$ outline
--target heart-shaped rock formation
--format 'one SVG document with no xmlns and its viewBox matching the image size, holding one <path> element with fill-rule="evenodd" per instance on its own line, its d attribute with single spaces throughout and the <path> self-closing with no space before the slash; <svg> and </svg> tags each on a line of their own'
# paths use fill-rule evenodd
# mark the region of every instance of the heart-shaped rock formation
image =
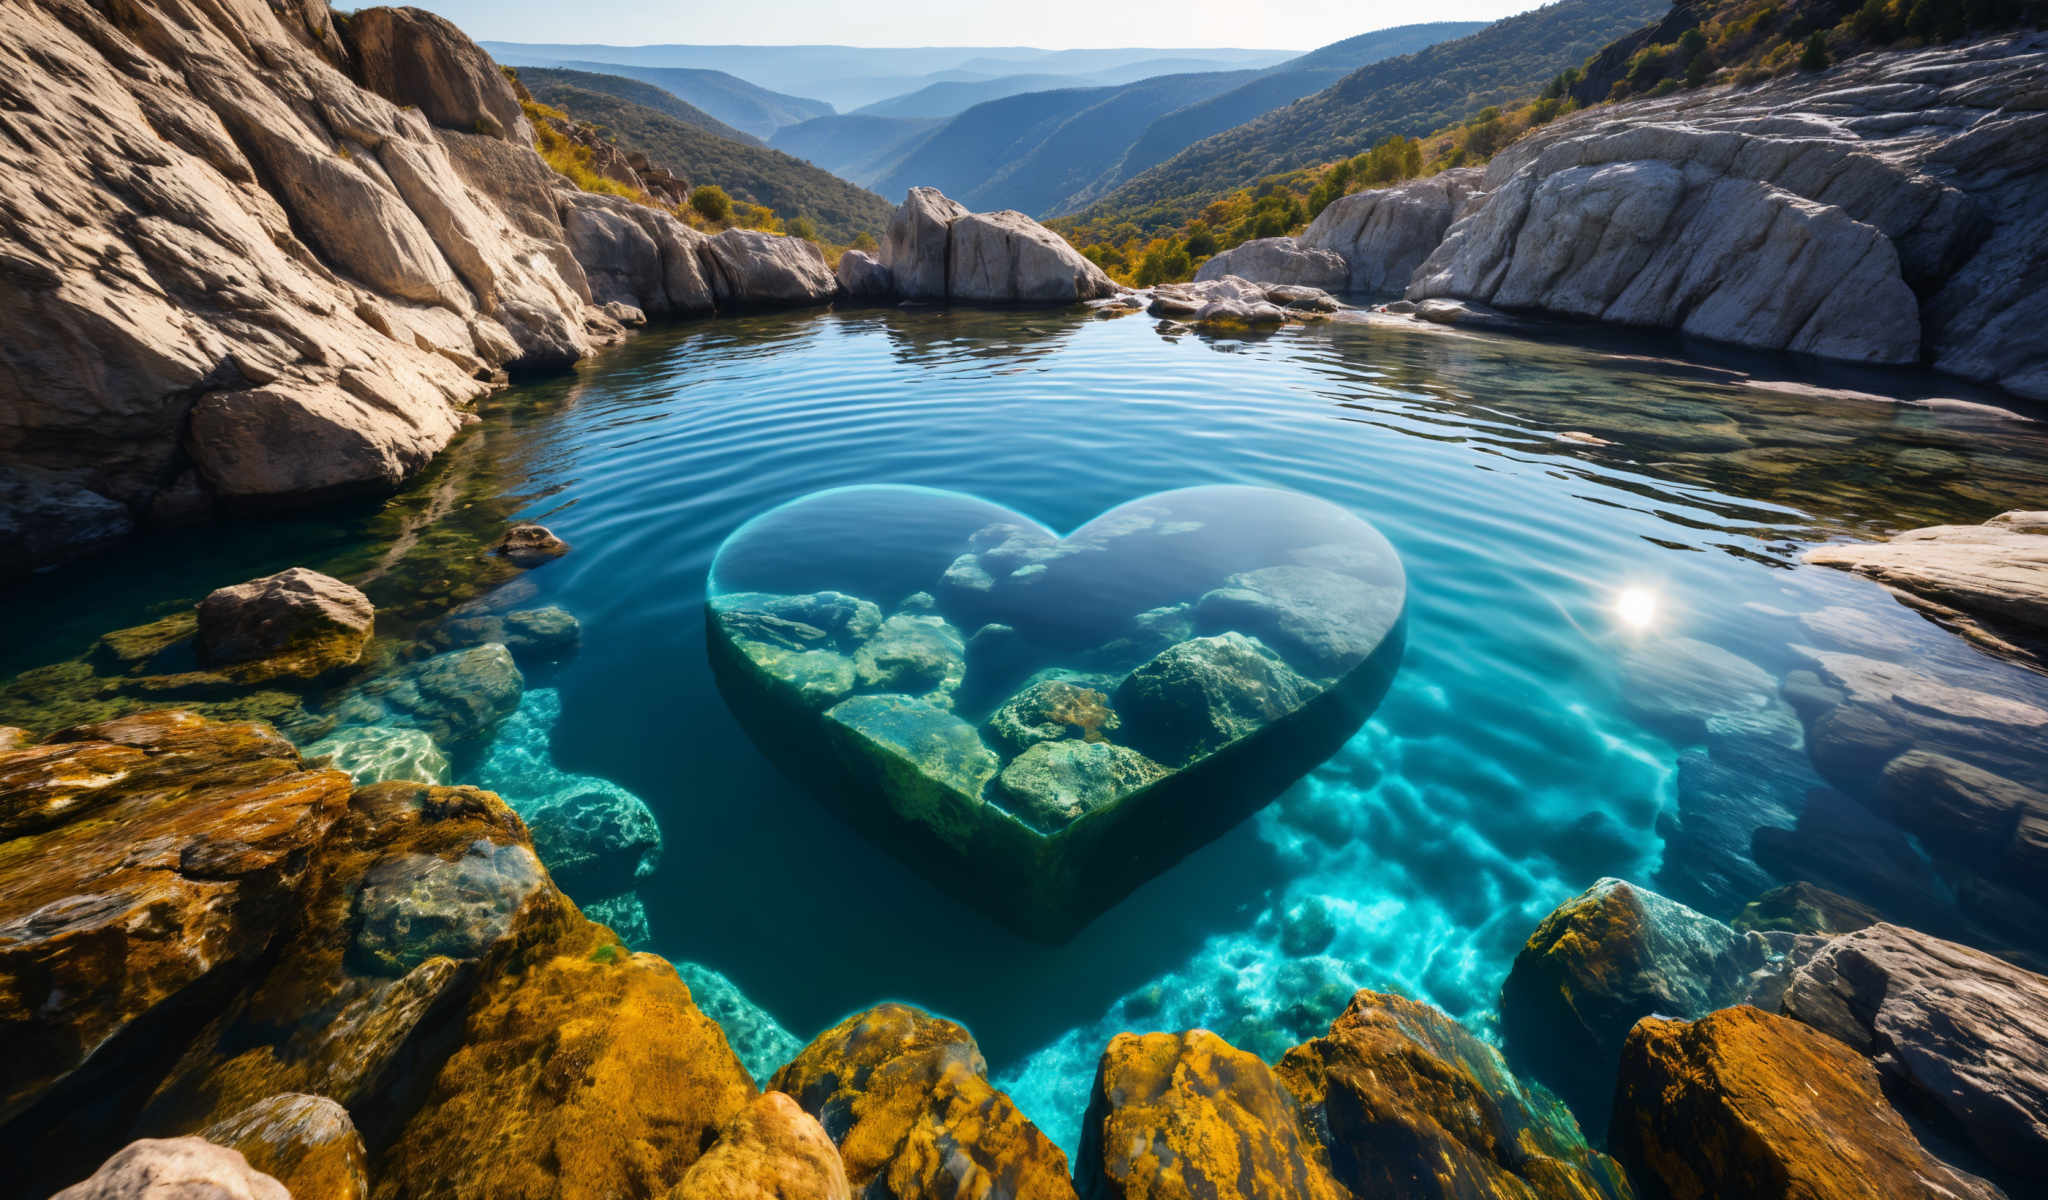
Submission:
<svg viewBox="0 0 2048 1200">
<path fill-rule="evenodd" d="M 1207 486 L 1162 493 L 1117 507 L 1063 538 L 1006 508 L 964 494 L 902 486 L 860 486 L 812 494 L 761 515 L 727 538 L 712 565 L 708 619 L 714 675 L 741 723 L 766 754 L 921 873 L 1023 935 L 1062 940 L 1142 883 L 1251 814 L 1336 750 L 1362 725 L 1389 685 L 1402 653 L 1406 579 L 1394 549 L 1367 521 L 1323 500 L 1265 487 Z"/>
</svg>

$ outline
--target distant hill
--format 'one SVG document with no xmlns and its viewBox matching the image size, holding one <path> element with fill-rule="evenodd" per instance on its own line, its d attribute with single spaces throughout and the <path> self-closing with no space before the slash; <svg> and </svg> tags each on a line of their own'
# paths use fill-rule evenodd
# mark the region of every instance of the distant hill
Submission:
<svg viewBox="0 0 2048 1200">
<path fill-rule="evenodd" d="M 1671 6 L 1670 0 L 1560 0 L 1545 7 L 1499 21 L 1473 34 L 1359 68 L 1322 91 L 1203 140 L 1129 179 L 1078 214 L 1081 220 L 1130 219 L 1144 228 L 1166 228 L 1183 222 L 1211 200 L 1257 178 L 1361 152 L 1391 134 L 1419 137 L 1491 106 L 1523 99 L 1564 70 L 1577 67 L 1610 43 L 1660 18 Z"/>
<path fill-rule="evenodd" d="M 1034 91 L 1054 90 L 1096 80 L 1076 80 L 1066 76 L 1047 74 L 1002 75 L 992 78 L 941 80 L 912 91 L 856 109 L 857 114 L 870 116 L 943 118 L 955 115 L 977 104 Z"/>
<path fill-rule="evenodd" d="M 646 154 L 651 161 L 696 185 L 715 184 L 734 195 L 771 208 L 784 218 L 802 215 L 815 223 L 823 239 L 844 244 L 863 232 L 880 237 L 894 208 L 889 202 L 817 167 L 767 147 L 709 133 L 666 112 L 561 79 L 573 73 L 526 69 L 519 76 L 537 100 L 601 127 L 621 148 Z"/>
<path fill-rule="evenodd" d="M 712 134 L 752 145 L 762 145 L 761 139 L 722 122 L 657 85 L 618 75 L 556 68 L 529 67 L 517 70 L 520 79 L 530 87 L 564 85 L 612 95 L 620 99 L 655 109 Z"/>
<path fill-rule="evenodd" d="M 863 186 L 873 186 L 920 141 L 945 122 L 945 118 L 907 118 L 852 114 L 819 118 L 777 130 L 769 145 Z"/>
<path fill-rule="evenodd" d="M 526 63 L 511 59 L 506 65 L 571 69 L 630 78 L 659 87 L 717 120 L 764 142 L 779 128 L 836 112 L 827 102 L 771 91 L 723 71 L 692 68 L 639 66 L 588 60 L 559 60 L 535 61 L 528 55 Z"/>
<path fill-rule="evenodd" d="M 1247 110 L 1252 115 L 1311 93 L 1351 69 L 1479 28 L 1471 23 L 1440 23 L 1383 30 L 1344 40 L 1268 68 L 1161 75 L 1122 85 L 1029 92 L 970 107 L 917 143 L 876 183 L 877 191 L 893 196 L 913 185 L 935 186 L 973 208 L 1014 208 L 1043 217 L 1067 212 L 1105 193 L 1137 171 L 1176 152 Z"/>
</svg>

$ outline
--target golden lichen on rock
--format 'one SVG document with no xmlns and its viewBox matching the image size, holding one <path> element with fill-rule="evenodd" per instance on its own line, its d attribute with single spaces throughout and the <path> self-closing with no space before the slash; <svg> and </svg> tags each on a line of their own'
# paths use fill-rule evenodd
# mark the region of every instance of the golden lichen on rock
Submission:
<svg viewBox="0 0 2048 1200">
<path fill-rule="evenodd" d="M 838 1152 L 820 1124 L 783 1093 L 769 1090 L 756 1098 L 720 1132 L 718 1140 L 668 1194 L 667 1200 L 850 1200 L 851 1192 Z"/>
</svg>

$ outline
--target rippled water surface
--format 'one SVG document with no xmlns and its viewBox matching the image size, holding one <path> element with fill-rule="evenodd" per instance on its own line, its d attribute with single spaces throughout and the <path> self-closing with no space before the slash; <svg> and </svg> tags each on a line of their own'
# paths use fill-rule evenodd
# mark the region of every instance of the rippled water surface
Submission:
<svg viewBox="0 0 2048 1200">
<path fill-rule="evenodd" d="M 1543 913 L 1602 874 L 1641 879 L 1726 917 L 1774 879 L 1746 860 L 1748 825 L 1793 823 L 1813 779 L 1782 704 L 1767 704 L 1756 755 L 1707 744 L 1671 688 L 1727 689 L 1728 653 L 1775 678 L 1813 665 L 1801 647 L 1877 655 L 2040 704 L 2041 678 L 1989 660 L 1856 578 L 1796 564 L 1812 542 L 2042 506 L 2048 459 L 2044 428 L 1980 406 L 1955 384 L 1908 374 L 1819 376 L 1783 360 L 1679 361 L 1675 344 L 1560 345 L 1368 327 L 1310 327 L 1250 343 L 1162 333 L 1143 317 L 894 312 L 749 318 L 654 332 L 565 378 L 510 392 L 425 490 L 474 470 L 576 546 L 527 579 L 584 623 L 582 654 L 537 684 L 559 689 L 554 764 L 614 781 L 649 801 L 667 838 L 661 867 L 641 885 L 657 951 L 721 971 L 800 1039 L 876 999 L 906 999 L 964 1022 L 1025 1109 L 1071 1149 L 1097 1052 L 1115 1030 L 1203 1025 L 1270 1054 L 1324 1024 L 1356 986 L 1398 988 L 1485 1029 L 1511 956 Z M 939 892 L 784 779 L 737 728 L 708 675 L 704 629 L 705 571 L 723 538 L 763 510 L 819 489 L 882 481 L 969 491 L 1064 532 L 1135 496 L 1209 482 L 1301 489 L 1365 515 L 1400 551 L 1410 585 L 1408 652 L 1391 691 L 1362 732 L 1307 780 L 1056 948 L 1022 942 Z M 371 515 L 171 539 L 146 555 L 57 577 L 21 596 L 22 622 L 47 630 L 47 646 L 15 647 L 16 665 L 78 651 L 71 642 L 291 559 L 359 571 L 376 560 Z M 1679 834 L 1681 756 L 1715 767 L 1722 815 Z"/>
</svg>

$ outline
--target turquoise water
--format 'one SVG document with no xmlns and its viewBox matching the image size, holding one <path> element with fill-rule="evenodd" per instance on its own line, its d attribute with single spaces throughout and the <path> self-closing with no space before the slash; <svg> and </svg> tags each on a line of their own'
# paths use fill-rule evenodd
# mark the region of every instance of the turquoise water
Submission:
<svg viewBox="0 0 2048 1200">
<path fill-rule="evenodd" d="M 905 999 L 962 1021 L 977 1035 L 999 1084 L 1071 1150 L 1098 1051 L 1116 1030 L 1205 1026 L 1271 1054 L 1326 1024 L 1355 987 L 1391 988 L 1430 1001 L 1485 1032 L 1511 956 L 1543 913 L 1602 874 L 1642 879 L 1726 917 L 1773 879 L 1747 859 L 1745 823 L 1789 825 L 1815 786 L 1781 702 L 1748 706 L 1778 753 L 1741 757 L 1698 728 L 1748 678 L 1726 656 L 1773 679 L 1811 665 L 1798 646 L 1864 647 L 2040 704 L 2043 679 L 1984 657 L 1853 577 L 1796 564 L 1812 542 L 2041 506 L 2048 434 L 1931 375 L 1829 372 L 1774 359 L 1678 360 L 1676 343 L 1555 344 L 1361 327 L 1295 329 L 1262 341 L 1218 341 L 1075 314 L 885 313 L 757 317 L 654 332 L 580 371 L 503 397 L 449 470 L 483 468 L 521 517 L 544 521 L 576 549 L 530 575 L 533 604 L 560 604 L 583 622 L 581 654 L 529 682 L 559 695 L 516 723 L 552 781 L 592 775 L 646 802 L 666 844 L 636 883 L 653 950 L 720 972 L 799 1040 L 878 999 Z M 1363 729 L 1309 777 L 1055 947 L 1017 938 L 859 835 L 771 764 L 737 726 L 706 665 L 706 572 L 721 541 L 756 514 L 818 490 L 874 482 L 964 491 L 1065 532 L 1132 498 L 1204 483 L 1297 489 L 1364 516 L 1396 547 L 1408 575 L 1407 651 L 1391 689 Z M 285 559 L 361 564 L 372 516 L 167 539 L 142 557 L 50 578 L 19 599 L 26 620 L 51 630 L 45 646 L 14 648 L 14 666 L 79 649 L 70 643 Z M 1724 806 L 1679 830 L 1681 758 L 1714 755 Z"/>
</svg>

